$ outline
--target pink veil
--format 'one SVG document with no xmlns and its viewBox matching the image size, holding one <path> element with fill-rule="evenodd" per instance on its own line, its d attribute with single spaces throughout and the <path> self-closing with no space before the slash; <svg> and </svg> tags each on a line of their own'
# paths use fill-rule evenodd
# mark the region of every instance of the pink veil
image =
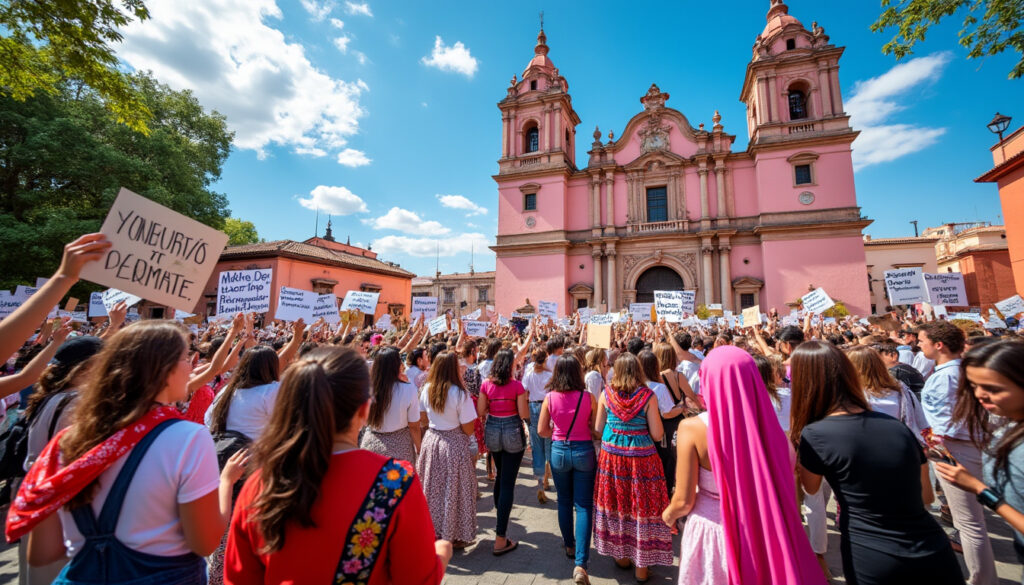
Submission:
<svg viewBox="0 0 1024 585">
<path fill-rule="evenodd" d="M 733 346 L 722 346 L 710 352 L 700 367 L 700 387 L 707 404 L 709 421 L 707 437 L 710 461 L 721 496 L 721 508 L 730 585 L 825 585 L 826 581 L 802 525 L 796 501 L 796 489 L 789 443 L 778 422 L 777 416 L 752 357 L 745 351 Z"/>
</svg>

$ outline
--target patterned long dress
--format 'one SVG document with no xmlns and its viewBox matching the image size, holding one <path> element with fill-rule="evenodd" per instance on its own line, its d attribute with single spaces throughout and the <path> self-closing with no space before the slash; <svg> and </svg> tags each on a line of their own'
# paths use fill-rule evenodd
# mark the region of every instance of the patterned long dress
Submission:
<svg viewBox="0 0 1024 585">
<path fill-rule="evenodd" d="M 611 390 L 605 392 L 607 419 L 599 455 L 594 500 L 595 509 L 594 540 L 597 553 L 619 559 L 629 559 L 638 567 L 673 564 L 672 537 L 670 528 L 662 522 L 661 515 L 668 503 L 663 467 L 648 429 L 645 409 L 653 392 L 642 386 L 627 396 Z"/>
<path fill-rule="evenodd" d="M 479 397 L 482 380 L 476 365 L 467 367 L 463 377 L 464 386 L 471 396 L 475 407 Z M 484 426 L 479 417 L 475 424 L 475 439 L 481 455 L 488 453 L 484 442 Z"/>
</svg>

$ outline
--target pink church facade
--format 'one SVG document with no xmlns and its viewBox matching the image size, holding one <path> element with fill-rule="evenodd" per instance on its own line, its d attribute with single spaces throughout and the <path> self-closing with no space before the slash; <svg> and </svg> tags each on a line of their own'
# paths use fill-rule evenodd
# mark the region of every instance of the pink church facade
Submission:
<svg viewBox="0 0 1024 585">
<path fill-rule="evenodd" d="M 822 287 L 857 315 L 871 312 L 861 231 L 869 224 L 857 206 L 850 147 L 857 135 L 844 112 L 838 77 L 838 62 L 844 48 L 833 46 L 817 23 L 808 31 L 780 0 L 773 0 L 763 33 L 757 36 L 739 98 L 747 107 L 748 148 L 733 152 L 734 135 L 727 134 L 716 111 L 710 129 L 692 126 L 683 113 L 667 105 L 670 96 L 653 84 L 640 100 L 643 109 L 628 122 L 619 137 L 609 134 L 605 143 L 596 129 L 585 166 L 575 161 L 576 127 L 581 121 L 573 109 L 567 83 L 547 55 L 546 35 L 541 30 L 533 57 L 520 79 L 514 78 L 499 106 L 503 119 L 502 154 L 496 179 L 499 195 L 496 252 L 496 309 L 506 315 L 528 299 L 558 301 L 560 316 L 585 305 L 615 311 L 635 302 L 651 302 L 653 290 L 697 290 L 697 303 L 719 303 L 734 312 L 751 305 L 783 310 L 811 288 Z"/>
</svg>

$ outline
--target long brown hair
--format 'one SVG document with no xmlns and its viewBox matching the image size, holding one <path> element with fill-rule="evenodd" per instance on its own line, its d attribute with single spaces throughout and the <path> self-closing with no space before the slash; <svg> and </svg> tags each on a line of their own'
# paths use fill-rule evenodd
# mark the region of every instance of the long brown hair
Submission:
<svg viewBox="0 0 1024 585">
<path fill-rule="evenodd" d="M 370 377 L 373 399 L 371 405 L 367 424 L 373 428 L 378 428 L 382 425 L 385 415 L 391 404 L 395 386 L 398 382 L 401 371 L 401 359 L 399 351 L 393 347 L 385 347 L 377 353 L 370 371 Z"/>
<path fill-rule="evenodd" d="M 877 351 L 869 346 L 857 346 L 846 351 L 847 356 L 856 370 L 862 386 L 865 392 L 875 397 L 881 398 L 887 395 L 889 391 L 901 391 L 901 385 L 889 372 Z"/>
<path fill-rule="evenodd" d="M 593 348 L 587 352 L 585 368 L 587 372 L 592 371 L 597 371 L 600 373 L 599 368 L 602 364 L 607 364 L 607 355 L 604 349 L 598 348 Z"/>
<path fill-rule="evenodd" d="M 546 387 L 550 391 L 564 392 L 586 390 L 582 368 L 574 356 L 570 355 L 564 355 L 559 357 L 555 364 L 553 374 Z"/>
<path fill-rule="evenodd" d="M 227 419 L 232 401 L 237 391 L 267 384 L 279 380 L 279 359 L 275 351 L 270 346 L 258 346 L 246 350 L 243 354 L 236 369 L 235 374 L 217 400 L 213 408 L 210 432 L 216 434 L 227 430 Z"/>
<path fill-rule="evenodd" d="M 321 347 L 311 351 L 287 368 L 282 379 L 277 401 L 266 429 L 254 446 L 254 456 L 260 470 L 259 491 L 252 503 L 252 519 L 265 543 L 260 552 L 267 555 L 284 547 L 287 524 L 293 521 L 304 527 L 313 527 L 311 510 L 321 492 L 321 483 L 330 463 L 335 434 L 348 429 L 355 414 L 369 399 L 369 374 L 364 360 L 355 350 L 336 347 Z"/>
<path fill-rule="evenodd" d="M 854 366 L 842 351 L 830 343 L 818 341 L 807 341 L 798 345 L 791 355 L 790 361 L 792 376 L 790 437 L 795 444 L 799 444 L 800 434 L 805 426 L 822 419 L 838 409 L 860 408 L 864 410 L 870 410 Z"/>
<path fill-rule="evenodd" d="M 458 371 L 458 358 L 456 352 L 444 351 L 437 355 L 432 363 L 427 379 L 429 386 L 428 396 L 431 409 L 435 412 L 444 412 L 449 390 L 453 386 L 462 389 Z"/>
<path fill-rule="evenodd" d="M 27 402 L 25 416 L 27 420 L 32 420 L 37 409 L 41 407 L 46 398 L 69 389 L 74 381 L 91 366 L 93 359 L 89 359 L 67 366 L 57 363 L 50 363 L 43 372 Z"/>
<path fill-rule="evenodd" d="M 764 383 L 766 389 L 774 404 L 779 404 L 780 400 L 778 394 L 778 389 L 776 383 L 776 369 L 774 363 L 767 357 L 761 354 L 753 354 L 752 356 L 755 364 Z"/>
<path fill-rule="evenodd" d="M 621 394 L 628 394 L 632 392 L 642 385 L 644 378 L 639 361 L 636 356 L 628 352 L 623 352 L 615 361 L 613 366 L 614 372 L 609 386 L 617 392 Z"/>
<path fill-rule="evenodd" d="M 658 342 L 653 347 L 653 352 L 658 359 L 660 370 L 674 370 L 679 364 L 679 359 L 673 347 L 669 343 Z"/>
<path fill-rule="evenodd" d="M 546 349 L 539 347 L 532 353 L 534 374 L 538 374 L 544 371 L 547 357 Z"/>
<path fill-rule="evenodd" d="M 157 320 L 146 320 L 127 326 L 105 341 L 103 349 L 94 359 L 95 364 L 77 399 L 74 412 L 75 422 L 61 438 L 59 444 L 63 460 L 69 463 L 74 461 L 118 431 L 139 419 L 154 406 L 156 396 L 165 388 L 168 378 L 181 359 L 188 346 L 184 329 L 173 321 Z M 77 507 L 91 502 L 97 483 L 90 485 L 71 500 L 70 507 Z"/>
<path fill-rule="evenodd" d="M 660 382 L 660 374 L 659 361 L 653 352 L 647 349 L 640 351 L 637 357 L 644 379 L 648 382 Z"/>
</svg>

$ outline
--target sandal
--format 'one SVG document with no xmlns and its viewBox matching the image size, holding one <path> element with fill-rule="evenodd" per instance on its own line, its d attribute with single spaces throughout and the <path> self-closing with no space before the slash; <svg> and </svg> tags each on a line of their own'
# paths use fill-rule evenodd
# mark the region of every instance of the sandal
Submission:
<svg viewBox="0 0 1024 585">
<path fill-rule="evenodd" d="M 589 577 L 585 569 L 581 567 L 577 566 L 574 570 L 573 575 L 573 581 L 574 585 L 590 585 Z"/>
<path fill-rule="evenodd" d="M 472 545 L 474 541 L 466 541 L 456 540 L 452 542 L 452 548 L 455 550 L 461 550 L 466 548 Z"/>
<path fill-rule="evenodd" d="M 539 503 L 542 504 L 546 504 L 548 501 L 548 499 L 544 491 L 545 490 L 539 489 L 537 493 L 537 498 Z"/>
<path fill-rule="evenodd" d="M 491 553 L 495 556 L 501 556 L 510 552 L 514 550 L 518 547 L 518 542 L 510 539 L 508 539 L 507 544 L 504 548 L 500 549 L 496 549 Z"/>
</svg>

